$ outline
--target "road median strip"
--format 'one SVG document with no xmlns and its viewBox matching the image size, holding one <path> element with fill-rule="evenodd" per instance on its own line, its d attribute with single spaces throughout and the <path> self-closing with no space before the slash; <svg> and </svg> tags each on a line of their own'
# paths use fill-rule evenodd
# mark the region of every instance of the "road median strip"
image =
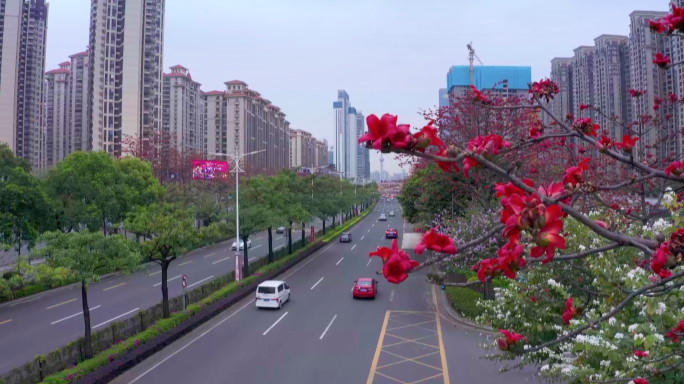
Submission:
<svg viewBox="0 0 684 384">
<path fill-rule="evenodd" d="M 75 383 L 79 384 L 106 383 L 161 350 L 253 293 L 259 283 L 277 277 L 325 247 L 343 231 L 348 230 L 373 211 L 374 205 L 371 205 L 365 212 L 323 236 L 320 240 L 313 242 L 293 253 L 267 265 L 267 258 L 260 259 L 257 263 L 264 259 L 264 265 L 252 275 L 239 282 L 232 281 L 199 301 L 188 306 L 185 312 L 173 313 L 170 318 L 158 320 L 142 331 L 98 353 L 91 359 L 82 361 L 75 367 L 61 371 L 44 378 L 41 383 L 50 384 L 58 384 Z M 126 316 L 130 312 L 111 320 Z M 210 285 L 218 282 L 213 280 Z"/>
</svg>

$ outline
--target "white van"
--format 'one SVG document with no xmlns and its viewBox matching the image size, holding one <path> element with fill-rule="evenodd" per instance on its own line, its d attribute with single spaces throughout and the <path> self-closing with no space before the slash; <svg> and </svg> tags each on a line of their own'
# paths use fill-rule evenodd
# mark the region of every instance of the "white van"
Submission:
<svg viewBox="0 0 684 384">
<path fill-rule="evenodd" d="M 276 308 L 280 309 L 285 302 L 289 302 L 290 298 L 290 287 L 283 281 L 277 281 L 266 281 L 262 283 L 257 287 L 256 296 L 256 308 Z"/>
</svg>

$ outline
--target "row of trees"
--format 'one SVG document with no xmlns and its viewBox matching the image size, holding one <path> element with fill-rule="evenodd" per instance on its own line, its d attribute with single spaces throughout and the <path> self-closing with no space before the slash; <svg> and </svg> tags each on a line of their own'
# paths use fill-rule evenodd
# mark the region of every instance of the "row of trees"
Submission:
<svg viewBox="0 0 684 384">
<path fill-rule="evenodd" d="M 7 146 L 0 146 L 0 237 L 4 250 L 13 247 L 20 252 L 22 245 L 29 245 L 30 258 L 20 257 L 15 268 L 0 279 L 0 295 L 11 299 L 13 291 L 32 279 L 35 283 L 56 286 L 69 282 L 80 282 L 85 326 L 86 356 L 92 356 L 87 292 L 89 284 L 110 272 L 132 273 L 140 269 L 145 261 L 160 264 L 163 316 L 169 318 L 168 269 L 171 263 L 199 244 L 235 236 L 236 219 L 234 201 L 239 197 L 240 238 L 246 243 L 250 236 L 265 229 L 269 231 L 269 258 L 273 260 L 272 227 L 284 226 L 289 229 L 288 249 L 292 250 L 292 229 L 295 223 L 302 225 L 302 242 L 305 238 L 304 226 L 314 218 L 325 220 L 354 214 L 356 208 L 376 197 L 376 185 L 357 186 L 335 177 L 319 175 L 299 176 L 296 171 L 284 170 L 278 175 L 241 177 L 240 196 L 235 196 L 235 184 L 230 175 L 214 180 L 196 180 L 173 177 L 160 178 L 152 160 L 132 156 L 116 159 L 103 152 L 75 152 L 42 177 L 34 177 L 27 162 L 14 156 Z M 183 157 L 186 166 L 177 170 L 179 174 L 191 173 L 192 156 Z M 249 275 L 248 252 L 245 248 L 245 276 Z M 43 263 L 32 266 L 29 259 L 44 259 Z"/>
</svg>

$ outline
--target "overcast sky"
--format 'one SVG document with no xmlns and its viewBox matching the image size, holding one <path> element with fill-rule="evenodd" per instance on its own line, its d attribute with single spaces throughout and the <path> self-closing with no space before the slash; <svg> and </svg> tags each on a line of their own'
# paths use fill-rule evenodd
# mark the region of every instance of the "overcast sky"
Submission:
<svg viewBox="0 0 684 384">
<path fill-rule="evenodd" d="M 581 45 L 593 45 L 593 39 L 602 34 L 629 35 L 629 14 L 634 10 L 668 10 L 669 1 L 663 0 L 362 0 L 166 0 L 166 22 L 164 68 L 180 64 L 190 69 L 193 78 L 203 84 L 203 91 L 223 90 L 225 81 L 237 79 L 244 81 L 284 111 L 293 128 L 304 129 L 318 138 L 334 142 L 334 122 L 332 106 L 339 88 L 349 92 L 351 104 L 366 114 L 397 113 L 401 122 L 420 128 L 424 122 L 417 112 L 433 107 L 438 103 L 438 89 L 446 86 L 446 74 L 451 65 L 468 65 L 466 43 L 472 41 L 477 54 L 485 65 L 532 66 L 533 80 L 548 76 L 551 59 L 558 56 L 572 56 L 572 50 Z M 90 0 L 50 0 L 47 58 L 47 70 L 54 69 L 71 54 L 85 50 L 88 42 Z M 401 170 L 394 159 L 386 156 L 385 169 L 393 173 Z M 371 154 L 371 170 L 379 169 L 379 155 Z"/>
</svg>

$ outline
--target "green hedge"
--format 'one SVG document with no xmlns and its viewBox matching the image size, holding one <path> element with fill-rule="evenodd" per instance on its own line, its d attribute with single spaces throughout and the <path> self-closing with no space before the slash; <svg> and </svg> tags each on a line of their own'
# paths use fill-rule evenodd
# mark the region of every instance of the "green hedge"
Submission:
<svg viewBox="0 0 684 384">
<path fill-rule="evenodd" d="M 309 244 L 290 255 L 281 258 L 259 269 L 249 277 L 239 282 L 234 281 L 205 298 L 198 303 L 189 305 L 186 312 L 173 313 L 170 318 L 159 320 L 145 330 L 110 348 L 97 354 L 92 358 L 79 363 L 76 367 L 59 372 L 45 378 L 42 384 L 68 384 L 103 366 L 107 365 L 112 360 L 178 326 L 184 321 L 197 314 L 203 306 L 209 305 L 232 294 L 242 287 L 255 281 L 261 275 L 269 273 L 281 267 L 296 257 L 301 253 L 312 247 L 314 243 Z M 366 216 L 374 205 L 370 206 L 366 211 L 339 227 L 339 232 L 346 230 L 355 224 L 362 218 Z M 321 241 L 328 242 L 337 236 L 334 230 Z"/>
<path fill-rule="evenodd" d="M 468 288 L 462 287 L 447 286 L 445 289 L 446 294 L 452 306 L 458 313 L 467 318 L 472 320 L 483 313 L 483 309 L 477 305 L 477 301 L 483 297 L 480 293 L 474 291 Z"/>
</svg>

